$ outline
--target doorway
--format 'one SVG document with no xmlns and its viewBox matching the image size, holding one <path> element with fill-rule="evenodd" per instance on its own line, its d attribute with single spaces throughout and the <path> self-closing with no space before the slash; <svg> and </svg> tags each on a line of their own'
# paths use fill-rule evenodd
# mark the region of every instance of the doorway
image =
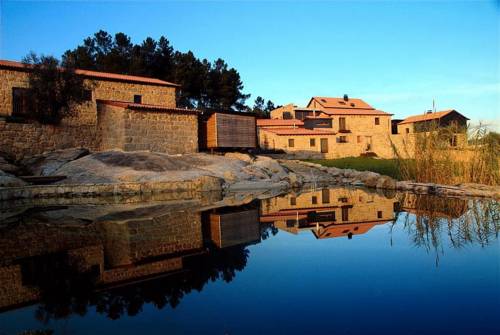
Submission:
<svg viewBox="0 0 500 335">
<path fill-rule="evenodd" d="M 328 139 L 326 138 L 322 138 L 321 140 L 320 138 L 321 149 L 321 153 L 328 153 Z"/>
</svg>

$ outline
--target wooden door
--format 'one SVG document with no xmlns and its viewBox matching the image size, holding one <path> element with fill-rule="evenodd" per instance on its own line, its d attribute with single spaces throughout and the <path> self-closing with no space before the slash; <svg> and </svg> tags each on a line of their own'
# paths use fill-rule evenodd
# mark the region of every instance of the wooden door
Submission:
<svg viewBox="0 0 500 335">
<path fill-rule="evenodd" d="M 324 138 L 323 138 L 320 140 L 321 144 L 321 153 L 328 153 L 328 139 Z"/>
</svg>

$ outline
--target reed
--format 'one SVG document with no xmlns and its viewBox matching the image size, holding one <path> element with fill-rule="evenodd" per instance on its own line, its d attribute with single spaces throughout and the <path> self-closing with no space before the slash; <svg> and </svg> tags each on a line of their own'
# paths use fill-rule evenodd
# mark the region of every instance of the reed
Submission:
<svg viewBox="0 0 500 335">
<path fill-rule="evenodd" d="M 500 185 L 500 178 L 499 160 L 500 154 L 500 142 L 497 137 L 490 135 L 487 127 L 482 125 L 473 128 L 461 129 L 457 126 L 441 127 L 432 124 L 427 131 L 410 135 L 403 149 L 399 151 L 393 145 L 396 155 L 399 172 L 403 179 L 424 182 L 444 184 L 475 183 L 490 185 Z"/>
</svg>

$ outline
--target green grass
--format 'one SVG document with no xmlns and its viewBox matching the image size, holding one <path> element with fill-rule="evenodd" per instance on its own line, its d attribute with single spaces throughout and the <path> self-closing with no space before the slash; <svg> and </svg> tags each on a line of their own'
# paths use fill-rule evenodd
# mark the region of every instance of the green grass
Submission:
<svg viewBox="0 0 500 335">
<path fill-rule="evenodd" d="M 349 168 L 354 169 L 360 171 L 370 171 L 386 175 L 399 180 L 401 179 L 401 177 L 398 166 L 398 159 L 377 159 L 366 157 L 347 157 L 349 158 L 331 159 L 316 159 L 306 160 L 306 161 L 323 165 L 324 166 L 342 168 L 344 169 Z"/>
</svg>

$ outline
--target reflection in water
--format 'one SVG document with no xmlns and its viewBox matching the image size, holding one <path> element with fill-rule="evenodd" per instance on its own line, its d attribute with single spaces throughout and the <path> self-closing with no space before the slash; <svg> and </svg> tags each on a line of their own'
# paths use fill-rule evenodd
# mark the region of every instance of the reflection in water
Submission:
<svg viewBox="0 0 500 335">
<path fill-rule="evenodd" d="M 38 303 L 36 318 L 44 323 L 74 315 L 85 315 L 90 307 L 113 320 L 125 315 L 134 316 L 142 311 L 144 304 L 150 304 L 160 309 L 168 305 L 174 309 L 191 290 L 201 291 L 208 282 L 220 280 L 230 282 L 247 264 L 250 254 L 248 247 L 277 234 L 278 230 L 294 234 L 309 230 L 316 239 L 348 238 L 367 233 L 376 226 L 387 224 L 390 228 L 401 223 L 415 246 L 438 250 L 446 243 L 456 248 L 475 243 L 484 246 L 498 239 L 500 209 L 496 201 L 449 199 L 409 194 L 395 194 L 390 197 L 360 189 L 333 188 L 290 194 L 254 202 L 240 207 L 218 208 L 200 212 L 194 203 L 165 203 L 104 206 L 78 206 L 34 208 L 8 217 L 5 213 L 0 232 L 0 311 L 12 310 L 29 304 Z"/>
</svg>

